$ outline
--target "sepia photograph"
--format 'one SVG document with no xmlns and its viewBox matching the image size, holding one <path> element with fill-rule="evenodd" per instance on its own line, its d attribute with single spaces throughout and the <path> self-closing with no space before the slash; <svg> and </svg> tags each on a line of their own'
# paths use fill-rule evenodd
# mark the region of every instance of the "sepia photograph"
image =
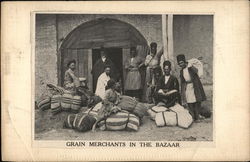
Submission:
<svg viewBox="0 0 250 162">
<path fill-rule="evenodd" d="M 213 141 L 213 128 L 216 124 L 213 120 L 213 58 L 214 15 L 202 14 L 83 14 L 58 13 L 35 13 L 35 81 L 34 136 L 34 140 L 69 140 L 144 141 Z"/>
</svg>

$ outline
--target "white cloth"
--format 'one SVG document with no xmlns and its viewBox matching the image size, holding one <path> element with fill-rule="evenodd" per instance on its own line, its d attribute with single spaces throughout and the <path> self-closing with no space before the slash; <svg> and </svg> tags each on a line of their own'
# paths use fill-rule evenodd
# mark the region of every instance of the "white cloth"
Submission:
<svg viewBox="0 0 250 162">
<path fill-rule="evenodd" d="M 187 83 L 186 92 L 185 90 L 186 99 L 187 103 L 194 103 L 196 102 L 196 98 L 195 96 L 193 84 L 191 81 L 191 77 L 188 70 L 188 68 L 187 66 L 184 70 L 183 68 L 183 76 Z"/>
<path fill-rule="evenodd" d="M 110 78 L 105 72 L 103 73 L 99 76 L 99 77 L 97 81 L 96 91 L 95 94 L 99 96 L 103 99 L 104 99 L 105 93 L 105 88 L 107 84 L 107 83 L 110 79 Z"/>
<path fill-rule="evenodd" d="M 165 75 L 165 83 L 166 85 L 170 77 L 170 75 L 168 76 Z"/>
<path fill-rule="evenodd" d="M 106 61 L 106 57 L 102 57 L 102 61 L 105 62 Z"/>
</svg>

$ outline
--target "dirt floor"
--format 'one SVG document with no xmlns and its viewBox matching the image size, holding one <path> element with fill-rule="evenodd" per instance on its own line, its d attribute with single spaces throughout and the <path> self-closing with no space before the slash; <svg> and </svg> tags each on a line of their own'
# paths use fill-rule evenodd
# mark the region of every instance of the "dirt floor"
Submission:
<svg viewBox="0 0 250 162">
<path fill-rule="evenodd" d="M 177 127 L 157 127 L 154 121 L 150 120 L 148 115 L 143 118 L 143 123 L 140 127 L 138 132 L 116 131 L 101 131 L 97 129 L 95 133 L 91 131 L 82 133 L 69 129 L 63 129 L 63 122 L 66 117 L 69 113 L 65 112 L 53 116 L 49 110 L 43 111 L 35 110 L 35 139 L 38 140 L 116 140 L 123 141 L 130 140 L 145 141 L 152 140 L 179 141 L 213 141 L 213 116 L 207 118 L 198 123 L 193 123 L 190 128 L 186 129 L 181 128 Z M 205 91 L 207 96 L 207 101 L 202 103 L 202 113 L 212 112 L 212 86 L 204 86 Z"/>
</svg>

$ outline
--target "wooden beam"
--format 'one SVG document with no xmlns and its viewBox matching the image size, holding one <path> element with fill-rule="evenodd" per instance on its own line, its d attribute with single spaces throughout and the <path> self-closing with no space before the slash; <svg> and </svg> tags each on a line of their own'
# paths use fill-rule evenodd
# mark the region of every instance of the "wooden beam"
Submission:
<svg viewBox="0 0 250 162">
<path fill-rule="evenodd" d="M 163 55 L 165 60 L 168 60 L 169 58 L 168 52 L 168 48 L 167 33 L 168 35 L 167 28 L 167 18 L 166 14 L 163 14 L 162 17 L 162 34 L 163 48 L 164 51 Z"/>
<path fill-rule="evenodd" d="M 88 86 L 91 91 L 93 91 L 93 77 L 91 73 L 92 67 L 92 49 L 86 49 L 86 50 L 88 57 L 88 77 L 87 78 L 88 82 Z"/>
<path fill-rule="evenodd" d="M 174 61 L 173 48 L 173 14 L 168 14 L 167 29 L 168 29 L 167 31 L 168 45 L 167 49 L 168 47 L 168 56 L 171 61 Z"/>
</svg>

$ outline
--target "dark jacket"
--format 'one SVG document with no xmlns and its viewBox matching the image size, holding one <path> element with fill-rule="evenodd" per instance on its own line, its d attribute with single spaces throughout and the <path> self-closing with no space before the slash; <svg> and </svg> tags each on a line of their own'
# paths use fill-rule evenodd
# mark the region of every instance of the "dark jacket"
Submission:
<svg viewBox="0 0 250 162">
<path fill-rule="evenodd" d="M 179 83 L 176 77 L 172 75 L 170 75 L 170 77 L 167 83 L 165 85 L 165 76 L 162 76 L 158 81 L 156 85 L 155 97 L 156 103 L 160 102 L 164 102 L 168 107 L 174 105 L 176 101 L 180 103 L 179 85 Z M 178 92 L 166 97 L 158 93 L 159 89 L 161 89 L 166 92 L 169 91 L 173 90 L 177 90 Z"/>
<path fill-rule="evenodd" d="M 194 92 L 196 99 L 197 102 L 200 102 L 206 100 L 206 96 L 201 82 L 199 77 L 197 73 L 198 73 L 198 70 L 194 67 L 192 66 L 188 68 L 188 72 L 189 72 L 191 78 L 191 82 L 193 83 L 194 88 Z M 185 94 L 187 83 L 184 78 L 183 75 L 183 68 L 180 72 L 181 86 L 181 95 L 183 104 L 184 104 L 188 103 L 186 101 L 186 96 Z"/>
</svg>

